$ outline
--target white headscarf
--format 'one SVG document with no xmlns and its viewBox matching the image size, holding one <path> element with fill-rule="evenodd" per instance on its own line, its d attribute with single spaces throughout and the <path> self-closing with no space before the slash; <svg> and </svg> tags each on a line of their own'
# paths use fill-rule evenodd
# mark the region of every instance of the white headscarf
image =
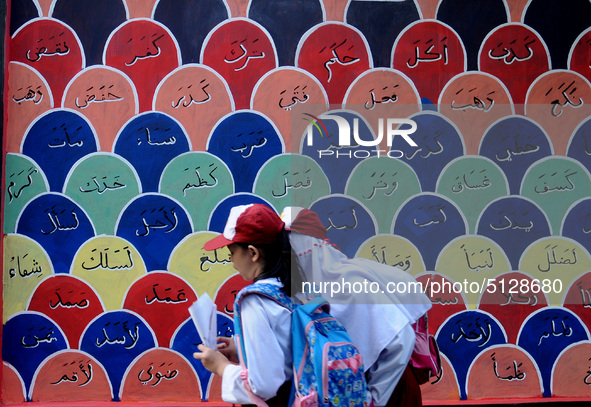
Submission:
<svg viewBox="0 0 591 407">
<path fill-rule="evenodd" d="M 402 293 L 388 292 L 389 283 L 403 283 L 403 287 L 420 287 L 410 274 L 398 268 L 362 258 L 350 259 L 317 233 L 319 220 L 312 212 L 306 209 L 289 207 L 282 213 L 282 217 L 290 234 L 290 241 L 305 280 L 318 290 L 323 289 L 320 295 L 330 302 L 332 315 L 340 321 L 362 353 L 366 368 L 375 363 L 380 353 L 407 324 L 412 324 L 430 309 L 431 302 L 428 296 L 418 291 Z M 339 283 L 341 288 L 340 292 L 329 291 L 338 286 L 330 283 Z M 313 235 L 298 233 L 298 230 L 308 232 L 314 230 Z M 376 294 L 369 291 L 370 286 L 374 290 L 379 286 L 379 290 Z M 304 218 L 303 224 L 297 224 Z M 361 287 L 363 292 L 356 292 Z"/>
</svg>

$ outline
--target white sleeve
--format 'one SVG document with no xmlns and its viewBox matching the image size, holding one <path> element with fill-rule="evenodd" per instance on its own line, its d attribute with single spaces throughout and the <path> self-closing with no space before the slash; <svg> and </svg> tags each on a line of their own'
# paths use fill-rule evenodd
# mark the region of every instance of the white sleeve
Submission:
<svg viewBox="0 0 591 407">
<path fill-rule="evenodd" d="M 414 348 L 414 343 L 416 338 L 416 334 L 411 325 L 406 325 L 397 336 L 395 336 L 380 354 L 377 361 L 368 369 L 368 390 L 370 391 L 376 407 L 380 407 L 386 405 L 407 366 Z"/>
<path fill-rule="evenodd" d="M 283 383 L 291 379 L 292 362 L 291 345 L 291 312 L 273 301 L 258 295 L 249 295 L 243 299 L 241 306 L 242 331 L 247 362 L 249 384 L 253 392 L 264 400 L 274 397 Z M 240 375 L 242 368 L 238 365 L 228 365 L 224 370 L 222 378 L 222 399 L 226 402 L 238 404 L 252 404 L 244 387 L 244 383 Z"/>
</svg>

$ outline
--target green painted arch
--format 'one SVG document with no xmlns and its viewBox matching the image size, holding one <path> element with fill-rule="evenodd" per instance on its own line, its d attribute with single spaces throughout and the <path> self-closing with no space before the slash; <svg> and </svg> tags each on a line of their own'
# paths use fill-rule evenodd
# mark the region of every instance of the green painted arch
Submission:
<svg viewBox="0 0 591 407">
<path fill-rule="evenodd" d="M 10 153 L 6 155 L 5 170 L 4 211 L 4 233 L 11 233 L 15 232 L 16 222 L 22 210 L 29 201 L 38 195 L 49 191 L 49 185 L 45 176 L 41 168 L 30 158 L 24 155 Z"/>
<path fill-rule="evenodd" d="M 87 213 L 94 225 L 97 235 L 105 234 L 110 235 L 114 234 L 115 226 L 120 212 L 130 200 L 141 193 L 141 185 L 137 174 L 131 165 L 124 159 L 116 154 L 108 153 L 94 153 L 86 156 L 74 164 L 66 178 L 64 186 L 64 194 L 71 198 L 83 208 Z"/>
<path fill-rule="evenodd" d="M 554 156 L 541 159 L 532 165 L 525 174 L 522 182 L 521 191 L 522 196 L 529 198 L 541 207 L 548 217 L 553 235 L 559 235 L 564 217 L 571 205 L 578 200 L 591 196 L 591 176 L 588 170 L 579 162 L 571 158 Z"/>
<path fill-rule="evenodd" d="M 254 193 L 270 202 L 279 214 L 287 206 L 308 207 L 317 199 L 330 193 L 329 181 L 319 165 L 310 157 L 297 154 L 281 154 L 270 159 L 260 169 L 254 182 Z"/>
<path fill-rule="evenodd" d="M 478 156 L 464 156 L 451 161 L 442 171 L 437 183 L 436 191 L 454 201 L 462 211 L 467 219 L 470 232 L 475 233 L 479 215 L 489 203 L 496 199 L 509 194 L 509 187 L 507 179 L 503 172 L 494 162 L 487 158 Z"/>
<path fill-rule="evenodd" d="M 203 231 L 207 230 L 208 221 L 211 213 L 217 204 L 228 196 L 234 193 L 234 179 L 227 165 L 217 157 L 210 153 L 204 152 L 187 152 L 176 157 L 165 167 L 160 180 L 159 192 L 178 200 L 188 212 L 193 224 L 194 231 Z"/>
<path fill-rule="evenodd" d="M 408 198 L 421 192 L 420 182 L 416 174 L 410 166 L 401 160 L 385 156 L 364 159 L 354 169 L 349 177 L 345 190 L 346 194 L 359 200 L 370 210 L 377 220 L 379 233 L 389 233 L 395 213 Z"/>
</svg>

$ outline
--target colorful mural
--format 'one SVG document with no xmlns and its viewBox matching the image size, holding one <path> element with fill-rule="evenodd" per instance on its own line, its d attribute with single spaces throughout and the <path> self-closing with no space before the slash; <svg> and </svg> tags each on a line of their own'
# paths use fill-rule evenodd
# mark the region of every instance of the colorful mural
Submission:
<svg viewBox="0 0 591 407">
<path fill-rule="evenodd" d="M 244 284 L 230 264 L 228 250 L 204 251 L 203 243 L 222 231 L 230 206 L 253 202 L 265 203 L 280 213 L 285 206 L 303 206 L 317 211 L 328 230 L 328 238 L 346 254 L 396 266 L 415 276 L 430 296 L 429 329 L 437 338 L 442 353 L 443 373 L 421 387 L 427 403 L 479 400 L 591 398 L 591 2 L 583 0 L 495 0 L 129 0 L 8 0 L 5 43 L 2 208 L 3 268 L 2 403 L 71 401 L 180 402 L 220 402 L 220 381 L 191 356 L 201 341 L 186 308 L 205 292 L 216 301 L 219 335 L 232 336 L 233 299 Z M 339 145 L 341 125 L 353 130 L 355 143 Z"/>
</svg>

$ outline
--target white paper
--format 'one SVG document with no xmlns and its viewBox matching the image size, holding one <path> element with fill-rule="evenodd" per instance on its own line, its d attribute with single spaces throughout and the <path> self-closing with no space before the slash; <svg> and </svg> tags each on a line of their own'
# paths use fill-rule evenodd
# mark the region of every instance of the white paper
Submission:
<svg viewBox="0 0 591 407">
<path fill-rule="evenodd" d="M 204 345 L 212 349 L 216 349 L 217 337 L 217 310 L 215 305 L 207 293 L 203 293 L 189 308 L 189 312 Z"/>
</svg>

